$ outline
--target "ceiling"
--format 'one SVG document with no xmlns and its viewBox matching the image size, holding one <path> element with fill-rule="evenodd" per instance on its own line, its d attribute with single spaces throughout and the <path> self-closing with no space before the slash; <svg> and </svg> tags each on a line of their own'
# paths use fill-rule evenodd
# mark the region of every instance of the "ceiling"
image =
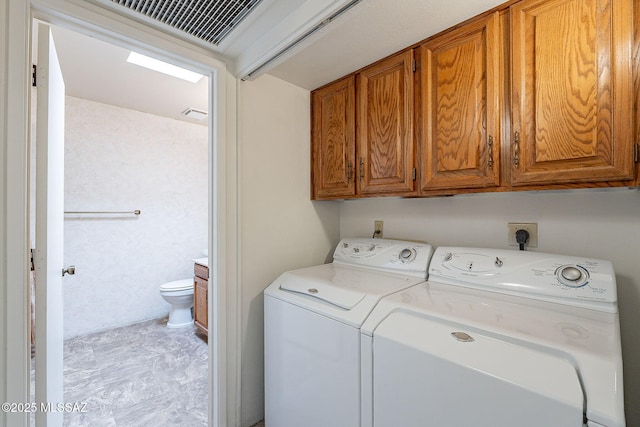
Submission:
<svg viewBox="0 0 640 427">
<path fill-rule="evenodd" d="M 501 0 L 361 0 L 346 12 L 299 43 L 261 71 L 309 90 L 316 88 L 497 5 L 502 4 Z M 208 79 L 204 78 L 197 84 L 182 81 L 126 62 L 128 50 L 61 28 L 54 28 L 53 33 L 66 85 L 68 95 L 201 124 L 205 122 L 186 119 L 180 113 L 189 107 L 208 111 Z M 281 51 L 346 5 L 351 0 L 263 0 L 229 36 L 223 43 L 212 49 L 215 55 L 229 64 L 240 78 L 249 70 Z"/>
<path fill-rule="evenodd" d="M 205 111 L 208 111 L 208 78 L 205 77 L 195 84 L 132 64 L 126 61 L 130 51 L 114 45 L 55 26 L 52 31 L 63 75 L 67 95 L 167 117 L 199 124 L 207 125 L 207 120 L 191 120 L 182 115 L 182 111 L 190 107 Z"/>
<path fill-rule="evenodd" d="M 269 73 L 284 80 L 304 88 L 311 90 L 365 66 L 465 20 L 505 2 L 500 0 L 364 0 L 343 16 L 328 26 L 306 46 L 290 58 L 272 69 Z"/>
</svg>

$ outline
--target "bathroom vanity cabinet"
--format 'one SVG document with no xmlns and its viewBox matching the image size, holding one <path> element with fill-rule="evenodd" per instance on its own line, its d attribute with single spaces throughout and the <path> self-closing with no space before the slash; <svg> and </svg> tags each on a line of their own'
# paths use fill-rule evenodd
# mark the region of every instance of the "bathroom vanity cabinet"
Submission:
<svg viewBox="0 0 640 427">
<path fill-rule="evenodd" d="M 194 323 L 204 334 L 208 336 L 208 284 L 209 270 L 207 266 L 198 263 L 194 263 Z"/>
</svg>

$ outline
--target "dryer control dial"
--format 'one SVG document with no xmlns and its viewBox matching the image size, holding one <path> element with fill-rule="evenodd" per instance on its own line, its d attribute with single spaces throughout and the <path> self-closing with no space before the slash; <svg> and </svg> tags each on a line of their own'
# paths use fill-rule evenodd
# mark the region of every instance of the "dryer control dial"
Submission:
<svg viewBox="0 0 640 427">
<path fill-rule="evenodd" d="M 578 288 L 584 286 L 587 282 L 589 275 L 588 271 L 582 267 L 577 265 L 563 265 L 556 270 L 556 275 L 560 283 L 566 286 L 574 288 Z"/>
<path fill-rule="evenodd" d="M 404 263 L 406 263 L 410 262 L 414 260 L 416 256 L 416 252 L 415 249 L 409 248 L 405 248 L 400 251 L 400 252 L 398 256 L 400 260 Z"/>
</svg>

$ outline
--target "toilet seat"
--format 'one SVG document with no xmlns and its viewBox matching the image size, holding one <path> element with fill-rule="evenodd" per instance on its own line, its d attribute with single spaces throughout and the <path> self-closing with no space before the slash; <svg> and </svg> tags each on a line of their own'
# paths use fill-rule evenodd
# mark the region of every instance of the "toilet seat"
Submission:
<svg viewBox="0 0 640 427">
<path fill-rule="evenodd" d="M 182 291 L 186 290 L 193 289 L 194 285 L 193 279 L 184 279 L 165 283 L 160 286 L 160 292 L 173 292 Z"/>
</svg>

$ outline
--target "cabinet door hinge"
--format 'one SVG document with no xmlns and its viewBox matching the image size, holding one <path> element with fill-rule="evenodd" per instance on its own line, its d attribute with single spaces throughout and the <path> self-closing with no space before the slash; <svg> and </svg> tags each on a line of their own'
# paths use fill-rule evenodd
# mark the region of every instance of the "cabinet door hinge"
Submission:
<svg viewBox="0 0 640 427">
<path fill-rule="evenodd" d="M 637 163 L 638 163 L 639 159 L 639 144 L 634 144 L 633 154 L 634 162 Z"/>
<path fill-rule="evenodd" d="M 416 60 L 414 60 L 416 59 L 412 60 L 412 71 L 415 72 L 416 72 L 417 68 Z"/>
<path fill-rule="evenodd" d="M 417 172 L 416 168 L 413 168 L 412 173 L 412 180 L 415 181 L 416 181 L 417 177 Z"/>
<path fill-rule="evenodd" d="M 36 79 L 37 67 L 34 63 L 32 66 L 32 86 L 35 87 L 36 87 Z"/>
</svg>

